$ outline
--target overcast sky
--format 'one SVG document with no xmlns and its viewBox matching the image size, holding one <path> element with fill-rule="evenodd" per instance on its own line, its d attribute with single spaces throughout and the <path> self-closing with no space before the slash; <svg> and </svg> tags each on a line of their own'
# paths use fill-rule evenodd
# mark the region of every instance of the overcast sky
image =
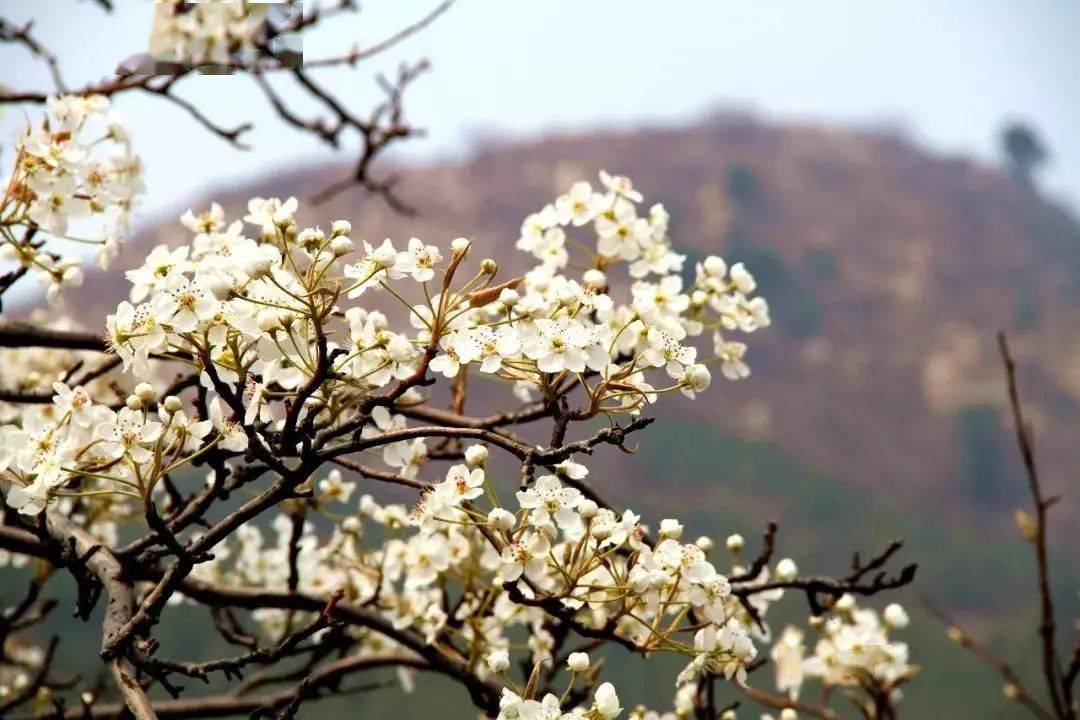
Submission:
<svg viewBox="0 0 1080 720">
<path fill-rule="evenodd" d="M 1008 118 L 1030 120 L 1055 154 L 1043 186 L 1080 208 L 1080 95 L 1077 91 L 1080 4 L 1071 0 L 874 0 L 758 0 L 544 0 L 460 0 L 445 16 L 419 35 L 359 69 L 324 72 L 327 82 L 363 110 L 376 95 L 372 76 L 376 70 L 392 70 L 399 60 L 427 56 L 434 69 L 413 88 L 407 103 L 410 118 L 430 132 L 402 153 L 412 158 L 457 156 L 486 136 L 532 136 L 551 130 L 687 120 L 719 107 L 751 108 L 772 119 L 902 126 L 921 143 L 938 150 L 997 160 L 997 132 Z M 254 119 L 253 151 L 239 153 L 193 124 L 180 110 L 133 93 L 119 98 L 118 107 L 133 123 L 137 148 L 146 164 L 151 191 L 143 209 L 148 216 L 173 207 L 191 193 L 299 161 L 332 158 L 330 150 L 280 124 L 250 81 L 242 77 L 200 77 L 182 81 L 177 88 L 225 125 Z M 39 34 L 61 49 L 69 84 L 106 76 L 124 56 L 144 49 L 153 4 L 144 0 L 114 0 L 118 10 L 110 20 L 89 0 L 3 0 L 1 14 L 19 19 L 37 18 Z M 353 38 L 365 46 L 428 12 L 436 0 L 368 0 L 359 16 L 347 16 L 306 44 L 309 59 L 343 50 Z M 48 82 L 42 68 L 16 50 L 0 46 L 0 81 L 17 88 Z M 9 109 L 0 120 L 5 141 L 22 122 L 22 111 Z"/>
</svg>

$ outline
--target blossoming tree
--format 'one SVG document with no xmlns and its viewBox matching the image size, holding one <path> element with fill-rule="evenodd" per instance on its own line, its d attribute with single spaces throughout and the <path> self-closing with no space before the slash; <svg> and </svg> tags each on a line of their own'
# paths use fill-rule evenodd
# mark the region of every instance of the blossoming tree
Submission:
<svg viewBox="0 0 1080 720">
<path fill-rule="evenodd" d="M 915 566 L 892 570 L 899 542 L 835 577 L 802 575 L 792 559 L 776 557 L 777 527 L 771 523 L 754 553 L 740 537 L 685 539 L 681 522 L 600 497 L 589 479 L 593 453 L 627 451 L 631 436 L 647 430 L 650 409 L 671 394 L 707 395 L 714 373 L 734 382 L 749 375 L 743 338 L 770 325 L 769 309 L 749 269 L 712 255 L 690 268 L 669 237 L 667 211 L 645 200 L 628 178 L 601 172 L 597 186 L 583 180 L 524 220 L 517 246 L 533 267 L 519 276 L 505 277 L 480 240 L 368 242 L 344 219 L 302 229 L 295 199 L 253 198 L 243 218 L 230 220 L 218 204 L 185 213 L 190 242 L 154 248 L 125 274 L 131 287 L 97 332 L 9 323 L 1 327 L 0 486 L 6 508 L 0 526 L 0 561 L 22 586 L 4 585 L 0 635 L 0 716 L 106 718 L 295 717 L 307 704 L 361 687 L 365 674 L 392 667 L 406 692 L 419 675 L 435 673 L 453 680 L 482 716 L 496 718 L 733 718 L 740 703 L 759 705 L 783 718 L 896 717 L 900 687 L 914 675 L 905 643 L 891 636 L 909 622 L 902 607 L 865 599 L 910 582 Z M 127 133 L 108 119 L 109 99 L 91 93 L 56 97 L 19 142 L 0 212 L 5 251 L 17 261 L 88 214 L 115 221 L 142 189 Z M 105 604 L 98 654 L 112 681 L 91 687 L 55 668 L 56 639 L 35 645 L 54 604 L 40 596 L 51 574 L 65 574 L 78 589 L 76 613 L 86 620 L 97 603 Z M 618 677 L 607 677 L 599 658 L 620 651 L 647 663 L 659 654 L 683 657 L 684 668 L 670 678 L 671 709 L 622 708 Z M 207 607 L 207 629 L 239 649 L 227 657 L 180 659 L 154 635 L 178 603 Z M 769 628 L 769 609 L 792 594 L 809 609 L 808 628 Z M 284 670 L 209 696 L 178 682 L 242 677 L 268 666 Z M 470 388 L 483 381 L 499 398 L 499 412 L 478 416 L 466 410 Z M 41 260 L 52 298 L 59 299 L 77 266 Z M 805 699 L 804 684 L 822 686 L 818 699 Z M 386 499 L 391 491 L 412 495 L 406 504 Z"/>
</svg>

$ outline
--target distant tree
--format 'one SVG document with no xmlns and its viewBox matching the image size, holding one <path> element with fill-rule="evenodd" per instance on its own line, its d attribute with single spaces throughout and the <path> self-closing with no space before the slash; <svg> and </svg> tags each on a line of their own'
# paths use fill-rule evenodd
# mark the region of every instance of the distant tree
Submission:
<svg viewBox="0 0 1080 720">
<path fill-rule="evenodd" d="M 777 316 L 779 326 L 790 336 L 801 339 L 811 337 L 819 332 L 824 322 L 826 309 L 812 283 L 806 280 L 806 273 L 796 273 L 786 264 L 773 244 L 757 242 L 748 232 L 736 227 L 728 235 L 725 246 L 726 255 L 733 262 L 741 262 L 754 268 L 754 274 L 763 293 L 769 294 L 771 303 L 785 310 Z"/>
<path fill-rule="evenodd" d="M 1014 298 L 1014 325 L 1019 330 L 1025 330 L 1033 328 L 1036 324 L 1038 319 L 1038 301 L 1033 283 L 1029 280 L 1019 285 Z"/>
<path fill-rule="evenodd" d="M 1006 465 L 1002 449 L 1004 440 L 998 417 L 997 407 L 989 404 L 977 404 L 962 409 L 957 418 L 960 449 L 960 477 L 972 500 L 985 505 L 996 505 L 1016 499 L 1012 489 L 1012 479 L 1005 470 Z"/>
<path fill-rule="evenodd" d="M 812 248 L 807 251 L 804 259 L 805 273 L 815 281 L 834 281 L 838 275 L 840 259 L 836 250 L 829 248 Z"/>
<path fill-rule="evenodd" d="M 739 204 L 744 209 L 750 208 L 760 200 L 761 192 L 757 176 L 753 169 L 743 165 L 733 165 L 728 169 L 727 188 L 728 197 Z"/>
<path fill-rule="evenodd" d="M 1016 182 L 1026 187 L 1034 187 L 1034 171 L 1049 158 L 1048 152 L 1034 129 L 1022 122 L 1010 122 L 1003 130 L 1001 136 L 1002 148 L 1009 173 Z"/>
</svg>

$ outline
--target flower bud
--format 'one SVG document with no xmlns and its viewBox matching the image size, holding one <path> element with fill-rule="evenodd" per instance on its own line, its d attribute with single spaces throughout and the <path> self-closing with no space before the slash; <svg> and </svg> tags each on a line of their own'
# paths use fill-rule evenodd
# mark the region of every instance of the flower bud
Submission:
<svg viewBox="0 0 1080 720">
<path fill-rule="evenodd" d="M 168 395 L 163 402 L 163 406 L 166 411 L 171 414 L 175 413 L 182 409 L 183 404 L 179 397 L 172 395 Z"/>
<path fill-rule="evenodd" d="M 706 273 L 712 276 L 720 277 L 727 273 L 727 267 L 725 261 L 721 258 L 717 256 L 708 256 L 703 263 L 703 267 Z"/>
<path fill-rule="evenodd" d="M 502 508 L 494 508 L 489 513 L 487 519 L 489 526 L 496 530 L 507 531 L 513 528 L 516 523 L 515 515 Z"/>
<path fill-rule="evenodd" d="M 379 511 L 379 507 L 372 496 L 369 494 L 365 494 L 361 496 L 358 507 L 361 514 L 370 517 L 374 516 Z"/>
<path fill-rule="evenodd" d="M 143 405 L 143 401 L 135 394 L 128 396 L 125 403 L 126 407 L 132 410 L 138 410 L 142 409 Z"/>
<path fill-rule="evenodd" d="M 144 382 L 136 385 L 134 392 L 144 403 L 148 403 L 155 398 L 156 394 L 152 385 Z"/>
<path fill-rule="evenodd" d="M 898 629 L 902 629 L 908 626 L 909 622 L 909 618 L 904 608 L 899 603 L 891 603 L 884 609 L 883 616 L 885 623 L 892 628 Z"/>
<path fill-rule="evenodd" d="M 613 685 L 609 682 L 605 682 L 598 687 L 594 695 L 594 708 L 604 720 L 611 720 L 619 714 L 621 709 L 617 695 Z"/>
<path fill-rule="evenodd" d="M 282 208 L 278 208 L 273 214 L 272 220 L 276 226 L 281 227 L 289 225 L 293 220 L 293 216 L 291 212 L 288 212 Z"/>
<path fill-rule="evenodd" d="M 713 549 L 715 545 L 714 541 L 709 536 L 700 536 L 695 541 L 695 545 L 704 552 L 707 553 Z"/>
<path fill-rule="evenodd" d="M 520 294 L 514 288 L 505 288 L 499 295 L 498 299 L 500 303 L 507 307 L 511 307 L 520 301 Z"/>
<path fill-rule="evenodd" d="M 82 285 L 84 277 L 82 269 L 76 265 L 65 269 L 62 274 L 61 281 L 66 285 L 70 285 L 77 286 Z"/>
<path fill-rule="evenodd" d="M 281 314 L 278 310 L 271 308 L 264 308 L 258 312 L 256 318 L 258 327 L 260 331 L 268 333 L 274 332 L 282 327 Z"/>
<path fill-rule="evenodd" d="M 351 223 L 349 221 L 342 219 L 333 221 L 332 226 L 332 236 L 341 236 L 350 234 L 352 229 Z"/>
<path fill-rule="evenodd" d="M 852 595 L 845 593 L 836 602 L 835 607 L 838 611 L 845 612 L 849 612 L 855 608 L 855 600 Z"/>
<path fill-rule="evenodd" d="M 599 508 L 596 502 L 586 498 L 580 501 L 577 510 L 582 519 L 589 520 L 597 515 Z"/>
<path fill-rule="evenodd" d="M 591 536 L 598 540 L 603 540 L 611 535 L 612 529 L 608 523 L 598 523 L 591 526 L 590 532 Z"/>
<path fill-rule="evenodd" d="M 726 540 L 726 545 L 729 551 L 733 553 L 738 553 L 744 548 L 745 544 L 744 538 L 739 534 L 731 534 Z"/>
<path fill-rule="evenodd" d="M 1002 692 L 1007 699 L 1014 701 L 1020 697 L 1020 691 L 1018 686 L 1013 683 L 1007 683 L 1003 685 Z"/>
<path fill-rule="evenodd" d="M 795 710 L 791 708 L 786 708 L 781 711 L 779 715 L 778 720 L 797 720 L 797 714 Z"/>
<path fill-rule="evenodd" d="M 509 656 L 507 651 L 499 650 L 489 654 L 486 660 L 486 664 L 492 672 L 501 673 L 505 671 L 509 666 Z"/>
<path fill-rule="evenodd" d="M 606 275 L 600 270 L 593 268 L 584 272 L 582 278 L 584 284 L 594 288 L 603 288 L 607 283 Z"/>
<path fill-rule="evenodd" d="M 480 262 L 480 272 L 485 274 L 494 275 L 498 269 L 498 263 L 494 260 L 490 258 L 486 258 Z"/>
<path fill-rule="evenodd" d="M 362 528 L 362 524 L 359 518 L 355 516 L 347 516 L 342 522 L 342 530 L 347 533 L 354 534 L 359 533 Z"/>
<path fill-rule="evenodd" d="M 387 269 L 393 267 L 397 261 L 397 254 L 388 243 L 386 243 L 375 248 L 367 255 L 367 259 L 371 260 L 374 265 L 380 268 Z"/>
<path fill-rule="evenodd" d="M 590 659 L 587 653 L 581 652 L 573 652 L 568 656 L 567 665 L 571 672 L 578 673 L 584 673 L 589 669 L 590 663 Z"/>
<path fill-rule="evenodd" d="M 1014 517 L 1021 535 L 1025 540 L 1032 543 L 1036 542 L 1038 535 L 1038 527 L 1035 521 L 1027 512 L 1022 509 L 1016 509 Z"/>
<path fill-rule="evenodd" d="M 661 521 L 659 533 L 661 538 L 665 538 L 680 539 L 684 528 L 682 524 L 677 519 L 667 518 Z"/>
<path fill-rule="evenodd" d="M 967 638 L 963 630 L 955 626 L 951 626 L 945 631 L 949 639 L 954 642 L 961 645 L 965 645 L 967 641 Z"/>
<path fill-rule="evenodd" d="M 199 280 L 201 285 L 218 299 L 227 299 L 232 291 L 232 282 L 227 274 L 223 273 L 219 274 L 215 273 L 203 277 Z"/>
<path fill-rule="evenodd" d="M 459 237 L 452 241 L 450 246 L 453 253 L 458 254 L 464 254 L 469 248 L 471 244 L 471 241 L 463 237 Z"/>
<path fill-rule="evenodd" d="M 354 245 L 351 239 L 345 236 L 336 236 L 331 240 L 330 249 L 334 256 L 339 257 L 349 254 L 354 249 Z"/>
<path fill-rule="evenodd" d="M 789 581 L 795 578 L 798 572 L 796 563 L 789 558 L 784 558 L 776 564 L 775 572 L 777 579 L 783 581 Z"/>
<path fill-rule="evenodd" d="M 488 458 L 489 452 L 486 446 L 481 444 L 475 444 L 468 447 L 464 452 L 466 463 L 471 466 L 481 466 Z"/>
<path fill-rule="evenodd" d="M 298 234 L 297 241 L 304 246 L 320 246 L 325 239 L 325 236 L 322 231 L 317 228 L 306 228 Z"/>
</svg>

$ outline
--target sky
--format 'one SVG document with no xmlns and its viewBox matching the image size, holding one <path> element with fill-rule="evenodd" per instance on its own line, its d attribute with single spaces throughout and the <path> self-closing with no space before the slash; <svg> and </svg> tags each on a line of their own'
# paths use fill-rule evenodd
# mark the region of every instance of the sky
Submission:
<svg viewBox="0 0 1080 720">
<path fill-rule="evenodd" d="M 761 0 L 589 0 L 460 0 L 425 31 L 354 70 L 321 70 L 321 77 L 357 110 L 366 109 L 377 96 L 374 73 L 392 72 L 400 61 L 428 57 L 433 69 L 410 90 L 406 104 L 409 120 L 427 129 L 428 137 L 396 148 L 396 157 L 411 161 L 460 157 L 486 138 L 534 137 L 547 132 L 652 123 L 682 123 L 720 109 L 751 110 L 768 119 L 901 128 L 919 143 L 939 152 L 998 162 L 998 132 L 1006 120 L 1023 119 L 1037 128 L 1054 155 L 1042 177 L 1044 190 L 1080 209 L 1080 93 L 1076 92 L 1080 3 L 1064 0 L 874 0 Z M 333 151 L 281 124 L 249 79 L 235 76 L 203 76 L 181 82 L 176 89 L 225 126 L 253 119 L 252 151 L 239 152 L 195 125 L 183 112 L 154 98 L 128 93 L 117 100 L 117 109 L 131 121 L 137 150 L 144 158 L 150 191 L 142 209 L 145 217 L 172 211 L 188 196 L 301 162 L 332 160 Z M 36 32 L 60 52 L 69 84 L 105 77 L 125 56 L 145 50 L 153 4 L 145 0 L 114 0 L 118 8 L 111 19 L 89 0 L 3 0 L 0 14 L 16 20 L 36 19 Z M 336 54 L 357 40 L 364 47 L 425 15 L 438 0 L 372 0 L 306 41 L 307 58 Z M 44 67 L 17 49 L 0 45 L 0 82 L 17 88 L 48 85 Z M 0 119 L 0 138 L 6 143 L 24 122 L 24 110 L 8 108 Z"/>
</svg>

